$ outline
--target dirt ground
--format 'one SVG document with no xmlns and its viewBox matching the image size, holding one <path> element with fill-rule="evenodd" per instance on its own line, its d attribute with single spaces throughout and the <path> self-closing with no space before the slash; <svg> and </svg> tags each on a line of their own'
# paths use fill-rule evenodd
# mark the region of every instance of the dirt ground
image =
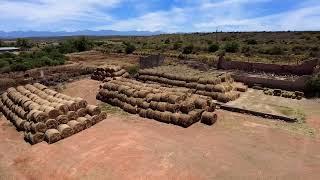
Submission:
<svg viewBox="0 0 320 180">
<path fill-rule="evenodd" d="M 287 123 L 272 121 L 256 117 L 218 110 L 219 121 L 213 126 L 208 126 L 198 123 L 186 129 L 177 126 L 166 124 L 132 115 L 111 114 L 106 120 L 80 133 L 51 145 L 43 143 L 32 146 L 23 141 L 23 135 L 17 132 L 12 125 L 2 118 L 0 122 L 0 179 L 184 179 L 291 179 L 320 179 L 320 136 L 297 133 L 291 129 L 284 128 Z M 100 103 L 95 98 L 94 92 L 98 90 L 99 82 L 87 79 L 65 85 L 64 93 L 85 98 L 91 103 Z M 320 119 L 314 119 L 314 121 L 320 121 Z"/>
<path fill-rule="evenodd" d="M 68 54 L 69 59 L 71 62 L 75 62 L 83 64 L 89 66 L 95 66 L 114 65 L 119 65 L 125 67 L 131 66 L 133 65 L 137 65 L 139 60 L 139 56 L 131 54 L 132 55 L 112 54 L 104 54 L 100 52 L 96 51 L 84 51 L 86 52 Z"/>
</svg>

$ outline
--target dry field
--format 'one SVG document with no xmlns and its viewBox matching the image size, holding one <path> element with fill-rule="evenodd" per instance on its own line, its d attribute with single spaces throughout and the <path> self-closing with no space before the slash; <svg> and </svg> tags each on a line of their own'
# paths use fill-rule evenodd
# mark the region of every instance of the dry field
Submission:
<svg viewBox="0 0 320 180">
<path fill-rule="evenodd" d="M 320 119 L 319 113 L 314 111 L 315 106 L 319 106 L 319 102 L 302 100 L 297 106 L 302 107 L 306 115 L 306 125 L 291 124 L 240 114 L 218 110 L 218 122 L 213 126 L 208 126 L 198 123 L 186 129 L 180 127 L 138 117 L 134 115 L 129 115 L 116 108 L 102 104 L 109 113 L 109 118 L 85 131 L 51 145 L 44 142 L 33 146 L 24 142 L 21 135 L 2 117 L 0 121 L 0 179 L 135 179 L 283 179 L 320 179 L 320 141 L 318 133 L 320 129 L 319 123 Z M 100 104 L 95 98 L 100 82 L 87 79 L 83 79 L 60 87 L 62 93 L 73 96 L 85 98 L 90 104 Z M 244 96 L 236 101 L 245 101 L 256 93 L 250 90 Z"/>
</svg>

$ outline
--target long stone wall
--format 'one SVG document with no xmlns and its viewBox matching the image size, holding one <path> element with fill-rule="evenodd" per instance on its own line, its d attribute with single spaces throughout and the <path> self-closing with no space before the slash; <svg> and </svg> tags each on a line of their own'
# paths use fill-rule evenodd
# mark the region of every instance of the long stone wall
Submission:
<svg viewBox="0 0 320 180">
<path fill-rule="evenodd" d="M 319 60 L 318 59 L 314 59 L 307 61 L 306 61 L 300 65 L 281 65 L 275 64 L 255 63 L 250 62 L 234 61 L 228 61 L 221 57 L 218 62 L 218 69 L 225 69 L 223 70 L 236 69 L 241 70 L 249 72 L 265 72 L 277 74 L 284 74 L 305 75 L 309 75 L 313 73 L 315 68 L 317 65 Z"/>
<path fill-rule="evenodd" d="M 165 57 L 161 55 L 151 55 L 147 57 L 140 57 L 140 67 L 141 69 L 148 68 L 156 67 L 162 65 L 164 61 Z"/>
</svg>

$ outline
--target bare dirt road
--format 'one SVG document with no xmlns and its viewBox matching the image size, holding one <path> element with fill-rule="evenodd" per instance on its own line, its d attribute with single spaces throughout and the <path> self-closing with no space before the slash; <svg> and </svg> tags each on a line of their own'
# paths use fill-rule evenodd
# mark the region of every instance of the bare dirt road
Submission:
<svg viewBox="0 0 320 180">
<path fill-rule="evenodd" d="M 107 119 L 85 131 L 51 145 L 43 143 L 32 146 L 25 143 L 22 136 L 3 117 L 0 121 L 0 179 L 184 179 L 295 179 L 320 179 L 320 137 L 296 133 L 278 126 L 276 122 L 250 116 L 222 111 L 218 111 L 220 120 L 213 126 L 206 126 L 198 123 L 186 129 L 130 115 L 130 116 L 113 114 Z M 97 90 L 96 81 L 82 80 L 67 85 L 64 92 L 69 95 L 86 97 L 90 103 L 94 101 L 93 93 L 84 94 L 84 92 Z"/>
</svg>

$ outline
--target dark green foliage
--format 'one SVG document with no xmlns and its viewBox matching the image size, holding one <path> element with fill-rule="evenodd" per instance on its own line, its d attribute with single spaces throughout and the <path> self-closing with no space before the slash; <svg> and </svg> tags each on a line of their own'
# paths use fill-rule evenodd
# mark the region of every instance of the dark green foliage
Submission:
<svg viewBox="0 0 320 180">
<path fill-rule="evenodd" d="M 129 43 L 125 43 L 126 46 L 125 49 L 126 54 L 130 54 L 134 52 L 136 49 L 136 48 L 133 44 Z"/>
<path fill-rule="evenodd" d="M 66 53 L 81 52 L 91 50 L 94 45 L 94 43 L 87 38 L 83 36 L 82 37 L 71 39 L 65 41 L 61 43 L 60 42 L 59 51 L 62 53 Z"/>
<path fill-rule="evenodd" d="M 208 51 L 211 52 L 215 52 L 219 50 L 219 45 L 217 44 L 211 44 L 210 46 L 209 44 Z"/>
<path fill-rule="evenodd" d="M 12 54 L 13 53 L 8 53 L 0 54 L 0 72 L 4 72 L 3 68 L 7 71 L 24 71 L 29 69 L 36 68 L 44 66 L 52 66 L 61 65 L 65 63 L 65 57 L 64 55 L 60 53 L 58 49 L 52 46 L 49 46 L 39 51 L 29 52 L 25 53 L 23 52 L 18 55 Z"/>
<path fill-rule="evenodd" d="M 227 52 L 234 53 L 238 52 L 240 46 L 239 43 L 238 43 L 234 41 L 230 41 L 232 42 L 227 42 L 224 46 L 225 51 Z"/>
<path fill-rule="evenodd" d="M 250 39 L 246 41 L 248 45 L 257 45 L 259 43 L 254 39 Z"/>
<path fill-rule="evenodd" d="M 165 40 L 165 44 L 170 44 L 170 39 L 169 38 Z"/>
<path fill-rule="evenodd" d="M 139 66 L 134 65 L 132 66 L 131 66 L 127 68 L 126 67 L 127 72 L 131 75 L 136 75 L 137 74 L 139 70 Z"/>
<path fill-rule="evenodd" d="M 183 48 L 183 52 L 181 53 L 186 54 L 191 54 L 193 51 L 194 47 L 191 43 L 191 45 L 186 46 Z"/>
<path fill-rule="evenodd" d="M 275 55 L 280 55 L 284 54 L 284 49 L 281 47 L 277 45 L 276 45 L 274 46 L 273 46 L 269 48 L 265 49 L 264 54 Z"/>
<path fill-rule="evenodd" d="M 317 74 L 313 76 L 307 83 L 306 89 L 309 94 L 311 95 L 315 95 L 319 96 L 320 94 L 320 74 Z"/>
<path fill-rule="evenodd" d="M 22 49 L 27 49 L 32 47 L 32 43 L 27 39 L 22 38 L 18 38 L 16 41 L 16 46 L 21 48 Z"/>
</svg>

